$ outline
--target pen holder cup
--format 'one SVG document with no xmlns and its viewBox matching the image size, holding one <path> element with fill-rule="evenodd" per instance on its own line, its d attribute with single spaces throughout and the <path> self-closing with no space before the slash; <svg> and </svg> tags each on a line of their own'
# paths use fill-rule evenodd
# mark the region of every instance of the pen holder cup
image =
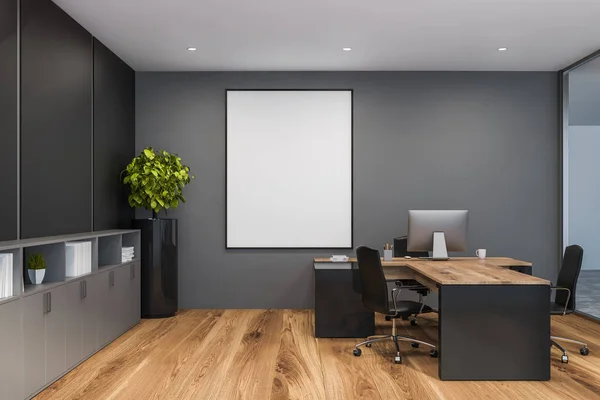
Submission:
<svg viewBox="0 0 600 400">
<path fill-rule="evenodd" d="M 383 257 L 384 261 L 392 261 L 393 254 L 392 256 L 392 250 L 384 250 L 384 254 Z"/>
</svg>

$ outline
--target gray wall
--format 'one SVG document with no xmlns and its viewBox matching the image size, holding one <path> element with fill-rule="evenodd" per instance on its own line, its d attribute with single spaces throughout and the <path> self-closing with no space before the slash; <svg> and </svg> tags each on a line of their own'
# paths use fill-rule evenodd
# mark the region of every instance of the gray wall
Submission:
<svg viewBox="0 0 600 400">
<path fill-rule="evenodd" d="M 470 209 L 469 254 L 478 248 L 487 247 L 489 256 L 502 255 L 533 261 L 535 275 L 555 279 L 559 262 L 559 177 L 558 80 L 555 73 L 410 72 L 220 73 L 136 73 L 136 150 L 151 146 L 179 153 L 190 166 L 196 178 L 184 191 L 188 202 L 168 215 L 180 218 L 180 308 L 224 307 L 229 308 L 305 308 L 313 305 L 312 257 L 333 254 L 327 250 L 225 250 L 225 88 L 353 88 L 354 94 L 354 245 L 378 246 L 406 232 L 407 210 L 417 208 L 447 209 L 460 208 Z"/>
<path fill-rule="evenodd" d="M 600 159 L 597 154 L 600 147 L 600 126 L 569 126 L 568 142 L 569 206 L 568 226 L 569 244 L 578 244 L 584 248 L 585 252 L 582 268 L 588 270 L 600 270 L 600 249 L 597 245 L 597 239 L 600 235 L 600 214 L 598 210 L 600 202 L 600 187 L 598 183 L 598 172 L 600 168 Z"/>
</svg>

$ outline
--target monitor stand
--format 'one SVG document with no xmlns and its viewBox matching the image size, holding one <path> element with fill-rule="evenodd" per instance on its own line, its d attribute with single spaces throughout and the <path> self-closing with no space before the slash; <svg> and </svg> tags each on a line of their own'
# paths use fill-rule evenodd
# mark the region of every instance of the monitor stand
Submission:
<svg viewBox="0 0 600 400">
<path fill-rule="evenodd" d="M 445 236 L 444 232 L 433 232 L 433 251 L 431 259 L 435 261 L 444 261 L 449 259 L 447 251 Z"/>
</svg>

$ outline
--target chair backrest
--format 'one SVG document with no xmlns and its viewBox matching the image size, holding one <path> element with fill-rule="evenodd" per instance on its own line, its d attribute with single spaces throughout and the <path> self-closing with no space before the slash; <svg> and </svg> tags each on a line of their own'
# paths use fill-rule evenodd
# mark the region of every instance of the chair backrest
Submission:
<svg viewBox="0 0 600 400">
<path fill-rule="evenodd" d="M 571 293 L 567 307 L 568 310 L 575 310 L 576 290 L 577 282 L 582 265 L 583 255 L 583 248 L 578 245 L 570 245 L 565 249 L 561 269 L 558 276 L 557 282 L 557 286 L 567 288 L 571 291 Z M 568 293 L 565 291 L 558 290 L 556 293 L 555 302 L 564 307 L 567 301 Z"/>
<path fill-rule="evenodd" d="M 357 258 L 359 271 L 362 287 L 362 302 L 365 307 L 375 312 L 385 314 L 389 314 L 390 306 L 387 284 L 383 270 L 379 251 L 365 246 L 361 246 L 357 248 Z"/>
<path fill-rule="evenodd" d="M 414 257 L 428 257 L 430 253 L 426 252 L 409 252 L 407 249 L 407 236 L 400 237 L 394 238 L 393 253 L 394 257 L 403 257 L 407 256 Z"/>
</svg>

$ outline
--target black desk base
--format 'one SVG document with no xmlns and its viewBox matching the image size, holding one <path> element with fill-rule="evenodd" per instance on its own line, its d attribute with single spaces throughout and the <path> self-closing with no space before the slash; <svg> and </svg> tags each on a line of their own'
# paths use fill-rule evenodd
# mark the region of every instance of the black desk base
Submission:
<svg viewBox="0 0 600 400">
<path fill-rule="evenodd" d="M 550 380 L 550 288 L 546 285 L 444 285 L 439 288 L 439 376 L 441 380 Z"/>
<path fill-rule="evenodd" d="M 439 376 L 441 380 L 550 380 L 550 288 L 544 285 L 448 285 L 439 288 Z M 374 313 L 362 306 L 358 270 L 351 268 L 351 264 L 342 265 L 330 264 L 315 268 L 315 336 L 319 338 L 364 338 L 374 334 Z M 511 267 L 516 271 L 531 275 L 532 267 Z"/>
<path fill-rule="evenodd" d="M 365 338 L 374 334 L 375 325 L 373 312 L 365 308 L 362 304 L 359 284 L 358 269 L 315 269 L 315 285 L 315 338 Z"/>
</svg>

